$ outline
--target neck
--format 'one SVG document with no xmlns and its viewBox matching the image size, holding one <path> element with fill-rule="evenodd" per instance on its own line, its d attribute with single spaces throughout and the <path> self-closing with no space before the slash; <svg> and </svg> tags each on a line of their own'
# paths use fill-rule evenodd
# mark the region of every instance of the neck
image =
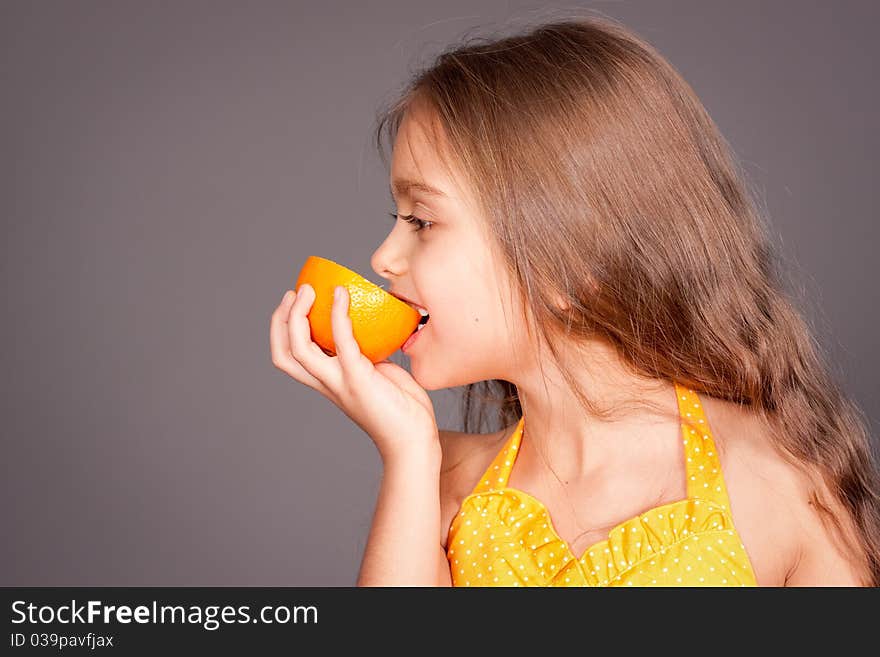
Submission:
<svg viewBox="0 0 880 657">
<path fill-rule="evenodd" d="M 612 473 L 624 473 L 635 462 L 668 462 L 661 459 L 679 447 L 674 436 L 679 434 L 678 402 L 673 382 L 636 376 L 619 361 L 611 348 L 596 344 L 581 348 L 577 357 L 566 358 L 566 363 L 573 363 L 577 381 L 582 390 L 597 407 L 597 415 L 588 414 L 550 359 L 543 360 L 543 372 L 539 367 L 521 369 L 509 380 L 517 386 L 524 417 L 523 443 L 526 460 L 534 460 L 535 469 L 549 469 L 565 484 L 600 480 Z"/>
</svg>

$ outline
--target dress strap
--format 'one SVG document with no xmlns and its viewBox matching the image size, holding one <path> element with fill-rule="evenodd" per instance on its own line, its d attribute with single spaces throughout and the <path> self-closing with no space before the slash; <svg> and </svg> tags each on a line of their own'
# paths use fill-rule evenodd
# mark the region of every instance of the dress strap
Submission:
<svg viewBox="0 0 880 657">
<path fill-rule="evenodd" d="M 713 435 L 698 392 L 674 381 L 680 417 L 681 437 L 683 441 L 687 482 L 687 494 L 689 498 L 702 499 L 714 502 L 726 510 L 731 508 Z M 477 493 L 507 488 L 510 474 L 519 451 L 524 427 L 524 416 L 522 416 L 511 435 L 489 465 L 471 493 Z"/>
<path fill-rule="evenodd" d="M 518 454 L 524 423 L 524 416 L 521 416 L 514 431 L 488 467 L 480 480 L 471 493 L 476 493 L 502 489 L 506 487 L 514 463 Z"/>
<path fill-rule="evenodd" d="M 685 458 L 685 467 L 687 475 L 687 497 L 712 501 L 729 512 L 729 500 L 714 439 L 699 395 L 694 390 L 675 382 L 678 403 L 680 415 Z"/>
</svg>

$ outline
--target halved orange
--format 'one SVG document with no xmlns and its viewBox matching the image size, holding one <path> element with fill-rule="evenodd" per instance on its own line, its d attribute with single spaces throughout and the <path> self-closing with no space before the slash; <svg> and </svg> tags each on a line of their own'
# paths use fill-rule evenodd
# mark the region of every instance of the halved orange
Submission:
<svg viewBox="0 0 880 657">
<path fill-rule="evenodd" d="M 420 323 L 421 317 L 419 311 L 355 272 L 333 261 L 317 256 L 309 256 L 301 269 L 294 289 L 298 290 L 301 283 L 308 283 L 315 291 L 315 299 L 308 315 L 312 339 L 329 355 L 333 356 L 336 352 L 332 331 L 331 314 L 335 286 L 344 286 L 348 291 L 350 299 L 349 312 L 354 337 L 362 353 L 374 363 L 384 360 L 402 346 Z"/>
</svg>

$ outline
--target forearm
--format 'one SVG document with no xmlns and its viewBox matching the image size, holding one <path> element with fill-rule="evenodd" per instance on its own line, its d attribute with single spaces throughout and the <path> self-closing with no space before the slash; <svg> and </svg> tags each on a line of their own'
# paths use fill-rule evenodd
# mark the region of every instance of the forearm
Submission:
<svg viewBox="0 0 880 657">
<path fill-rule="evenodd" d="M 441 451 L 438 444 L 436 449 L 425 448 L 385 461 L 378 499 L 357 583 L 358 586 L 439 586 L 436 556 L 441 545 L 440 524 L 439 475 L 441 461 Z"/>
</svg>

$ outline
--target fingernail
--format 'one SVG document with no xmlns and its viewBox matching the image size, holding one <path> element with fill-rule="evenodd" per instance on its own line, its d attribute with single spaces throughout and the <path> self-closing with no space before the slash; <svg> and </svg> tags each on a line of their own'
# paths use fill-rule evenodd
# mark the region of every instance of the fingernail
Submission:
<svg viewBox="0 0 880 657">
<path fill-rule="evenodd" d="M 338 301 L 341 300 L 342 296 L 342 290 L 341 286 L 336 286 L 334 290 L 334 299 Z"/>
</svg>

